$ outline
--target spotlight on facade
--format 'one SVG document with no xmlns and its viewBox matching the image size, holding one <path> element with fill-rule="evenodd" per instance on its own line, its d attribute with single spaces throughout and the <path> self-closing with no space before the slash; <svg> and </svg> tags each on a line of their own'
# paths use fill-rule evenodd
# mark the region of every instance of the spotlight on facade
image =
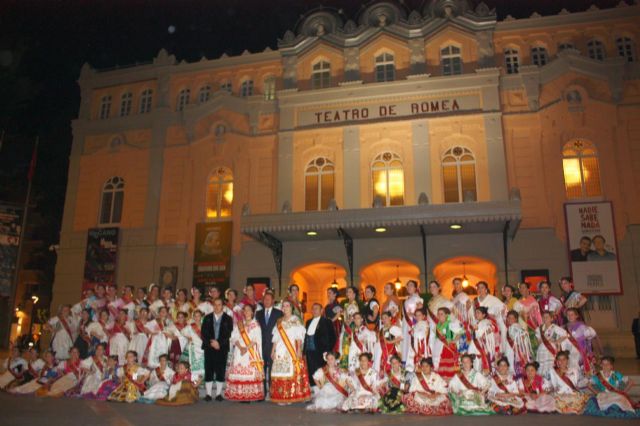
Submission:
<svg viewBox="0 0 640 426">
<path fill-rule="evenodd" d="M 452 224 L 451 226 L 450 224 L 450 229 L 457 230 L 462 229 L 462 225 L 458 224 Z"/>
<path fill-rule="evenodd" d="M 379 228 L 375 228 L 375 232 L 379 233 L 383 233 L 387 231 L 387 229 L 383 227 L 377 227 Z"/>
<path fill-rule="evenodd" d="M 307 231 L 306 234 L 308 236 L 316 236 L 319 234 L 315 231 L 314 231 L 310 230 L 312 231 Z"/>
</svg>

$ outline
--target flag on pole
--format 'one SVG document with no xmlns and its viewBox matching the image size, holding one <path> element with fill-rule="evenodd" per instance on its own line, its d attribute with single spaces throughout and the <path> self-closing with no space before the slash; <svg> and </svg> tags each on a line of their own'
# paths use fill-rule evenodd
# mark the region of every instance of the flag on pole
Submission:
<svg viewBox="0 0 640 426">
<path fill-rule="evenodd" d="M 33 151 L 28 173 L 28 180 L 31 181 L 35 173 L 37 159 L 37 155 L 38 139 L 36 139 L 36 142 Z"/>
</svg>

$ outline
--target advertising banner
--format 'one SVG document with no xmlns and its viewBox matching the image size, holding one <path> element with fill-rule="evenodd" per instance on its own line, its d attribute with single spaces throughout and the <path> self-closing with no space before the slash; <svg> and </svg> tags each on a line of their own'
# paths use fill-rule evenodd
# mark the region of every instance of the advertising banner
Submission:
<svg viewBox="0 0 640 426">
<path fill-rule="evenodd" d="M 229 287 L 230 275 L 231 248 L 232 236 L 232 221 L 224 222 L 212 222 L 196 224 L 196 232 L 194 256 L 194 263 L 193 284 L 204 288 L 216 284 L 223 290 Z"/>
<path fill-rule="evenodd" d="M 105 285 L 116 284 L 116 275 L 117 257 L 119 238 L 119 228 L 93 228 L 88 230 L 87 244 L 85 260 L 84 278 L 83 280 L 82 291 L 83 295 L 87 289 L 93 289 L 96 284 L 100 283 Z"/>
<path fill-rule="evenodd" d="M 21 234 L 22 208 L 4 205 L 0 205 L 0 297 L 10 297 L 12 294 L 12 288 L 15 272 L 17 265 L 18 251 Z"/>
</svg>

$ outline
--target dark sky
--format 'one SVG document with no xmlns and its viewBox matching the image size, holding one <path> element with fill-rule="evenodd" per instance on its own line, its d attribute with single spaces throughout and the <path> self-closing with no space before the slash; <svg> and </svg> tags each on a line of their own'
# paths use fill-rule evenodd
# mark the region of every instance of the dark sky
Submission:
<svg viewBox="0 0 640 426">
<path fill-rule="evenodd" d="M 262 51 L 267 45 L 275 49 L 277 39 L 288 29 L 292 29 L 302 14 L 320 5 L 319 1 L 297 0 L 237 0 L 231 1 L 198 0 L 0 0 L 0 132 L 5 131 L 4 143 L 0 153 L 0 201 L 23 202 L 26 185 L 26 174 L 35 135 L 41 140 L 34 186 L 36 210 L 44 217 L 37 236 L 49 244 L 57 242 L 65 192 L 67 163 L 71 140 L 70 122 L 77 114 L 79 91 L 76 83 L 81 65 L 86 61 L 96 68 L 106 68 L 151 60 L 160 48 L 165 47 L 179 59 L 196 60 L 203 55 L 215 59 L 225 52 L 230 55 L 239 54 L 244 50 Z M 619 0 L 597 0 L 593 2 L 582 0 L 485 0 L 490 7 L 496 7 L 500 19 L 509 14 L 518 17 L 528 17 L 534 10 L 544 15 L 557 13 L 563 7 L 573 11 L 585 10 L 592 2 L 602 8 L 615 6 Z M 353 18 L 364 2 L 351 0 L 325 0 L 322 5 L 344 10 L 346 18 Z M 405 0 L 404 4 L 410 9 L 420 9 L 424 0 Z M 176 27 L 173 35 L 168 32 L 169 26 Z"/>
</svg>

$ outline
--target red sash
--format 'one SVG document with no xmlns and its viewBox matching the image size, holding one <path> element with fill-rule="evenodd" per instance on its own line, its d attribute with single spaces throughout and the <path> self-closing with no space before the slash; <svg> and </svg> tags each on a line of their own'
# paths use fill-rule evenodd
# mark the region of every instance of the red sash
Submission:
<svg viewBox="0 0 640 426">
<path fill-rule="evenodd" d="M 483 370 L 488 370 L 490 369 L 490 365 L 489 358 L 484 347 L 482 346 L 476 336 L 475 331 L 472 335 L 472 339 L 476 348 L 480 353 L 480 354 L 482 365 Z"/>
<path fill-rule="evenodd" d="M 354 342 L 358 348 L 361 352 L 364 352 L 364 347 L 358 336 L 358 335 L 357 331 L 354 331 L 350 334 L 352 334 L 352 338 Z"/>
<path fill-rule="evenodd" d="M 585 372 L 589 374 L 591 373 L 591 367 L 590 362 L 587 355 L 580 346 L 576 339 L 575 338 L 568 329 L 567 331 L 568 339 L 572 345 L 576 348 L 581 355 L 583 360 Z"/>
<path fill-rule="evenodd" d="M 93 358 L 94 363 L 100 372 L 102 376 L 104 369 L 104 367 L 102 361 L 98 358 L 93 357 L 95 358 Z"/>
<path fill-rule="evenodd" d="M 348 393 L 346 389 L 338 383 L 332 375 L 331 373 L 326 366 L 324 367 L 323 368 L 323 372 L 328 382 L 332 384 L 343 396 L 347 397 Z"/>
<path fill-rule="evenodd" d="M 196 333 L 199 338 L 202 339 L 201 330 L 200 326 L 199 328 L 195 323 L 192 323 L 191 326 L 192 330 Z"/>
<path fill-rule="evenodd" d="M 129 330 L 126 329 L 126 325 L 124 326 L 116 322 L 113 326 L 112 329 L 112 335 L 114 335 L 118 333 L 120 333 L 124 334 L 127 339 L 130 339 L 130 334 Z"/>
<path fill-rule="evenodd" d="M 428 385 L 422 372 L 420 372 L 418 376 L 417 374 L 416 377 L 418 380 L 420 384 L 427 394 L 435 394 L 435 391 L 431 389 Z"/>
<path fill-rule="evenodd" d="M 165 381 L 164 372 L 161 371 L 159 366 L 155 368 L 156 375 L 159 381 Z"/>
<path fill-rule="evenodd" d="M 497 386 L 505 393 L 510 393 L 507 387 L 506 386 L 497 374 L 493 376 L 493 379 Z"/>
<path fill-rule="evenodd" d="M 410 318 L 406 309 L 406 304 L 404 303 L 402 304 L 403 314 L 405 320 L 409 326 L 409 327 L 413 327 L 413 324 L 414 326 L 416 321 L 415 318 Z M 427 311 L 429 312 L 428 308 Z"/>
<path fill-rule="evenodd" d="M 153 336 L 149 336 L 144 352 L 142 359 L 142 364 L 146 365 L 148 361 L 148 356 L 151 345 L 153 340 Z M 164 326 L 161 321 L 156 320 L 161 332 L 164 330 Z"/>
<path fill-rule="evenodd" d="M 402 384 L 400 380 L 392 373 L 389 374 L 389 379 L 396 388 L 401 388 Z"/>
<path fill-rule="evenodd" d="M 623 397 L 629 402 L 632 407 L 636 408 L 639 405 L 632 401 L 629 395 L 625 392 L 621 390 L 615 388 L 606 380 L 602 374 L 602 372 L 598 372 L 597 374 L 600 381 L 607 391 L 615 393 L 622 396 Z"/>
<path fill-rule="evenodd" d="M 78 360 L 77 362 L 73 363 L 73 364 L 68 361 L 66 362 L 65 369 L 64 368 L 65 373 L 70 373 L 74 374 L 78 379 L 80 375 L 79 365 L 80 367 L 80 361 Z"/>
<path fill-rule="evenodd" d="M 364 377 L 360 371 L 358 371 L 358 372 L 356 375 L 358 379 L 361 386 L 367 391 L 373 394 L 376 394 L 366 381 Z"/>
<path fill-rule="evenodd" d="M 246 329 L 242 322 L 238 322 L 238 330 L 244 344 L 249 353 L 251 360 L 251 365 L 252 363 L 261 374 L 263 372 L 264 364 L 263 359 L 262 361 L 261 356 L 253 345 Z"/>
<path fill-rule="evenodd" d="M 506 337 L 509 345 L 512 349 L 514 354 L 514 357 L 517 356 L 522 366 L 527 365 L 525 364 L 529 361 L 528 360 L 524 358 L 523 354 L 519 351 L 516 350 L 515 342 L 511 337 L 507 331 Z"/>
<path fill-rule="evenodd" d="M 454 356 L 454 358 L 457 358 L 458 354 L 457 350 L 456 349 L 451 347 L 445 336 L 438 330 L 437 325 L 435 329 L 436 333 L 436 336 L 441 342 L 443 344 L 444 348 L 448 349 Z"/>
<path fill-rule="evenodd" d="M 391 352 L 395 353 L 395 344 L 391 344 L 393 351 L 388 350 L 390 345 L 387 341 L 384 336 L 384 329 L 381 328 L 379 338 L 380 338 L 381 356 L 381 361 L 380 365 L 381 371 L 388 372 L 390 368 L 390 364 L 388 361 L 391 355 L 393 355 Z"/>
<path fill-rule="evenodd" d="M 139 333 L 143 333 L 146 334 L 144 327 L 144 325 L 140 320 L 136 320 L 135 323 L 136 328 Z"/>
<path fill-rule="evenodd" d="M 126 367 L 124 373 L 126 378 L 133 384 L 137 387 L 140 392 L 144 392 L 145 388 L 145 387 L 144 383 L 140 383 L 135 380 L 134 379 L 131 373 L 129 371 Z"/>
<path fill-rule="evenodd" d="M 542 342 L 550 353 L 555 357 L 558 351 L 557 350 L 546 337 L 543 329 L 541 324 L 539 331 L 540 329 L 540 333 Z"/>
<path fill-rule="evenodd" d="M 71 339 L 73 339 L 73 335 L 71 331 L 70 327 L 66 320 L 61 316 L 59 318 L 59 322 L 60 322 L 65 330 L 68 334 Z"/>
<path fill-rule="evenodd" d="M 190 382 L 192 381 L 191 377 L 191 373 L 192 372 L 188 371 L 187 372 L 181 375 L 176 373 L 173 377 L 172 382 L 174 385 L 179 383 L 183 381 L 187 381 Z"/>
<path fill-rule="evenodd" d="M 555 371 L 558 376 L 562 379 L 565 384 L 570 387 L 573 391 L 578 392 L 579 392 L 577 388 L 573 382 L 572 383 L 571 379 L 564 374 L 560 373 L 560 372 L 556 367 Z"/>
<path fill-rule="evenodd" d="M 457 375 L 462 384 L 468 389 L 474 391 L 478 392 L 482 392 L 483 391 L 479 388 L 475 387 L 467 378 L 464 374 L 463 372 L 458 372 Z"/>
</svg>

